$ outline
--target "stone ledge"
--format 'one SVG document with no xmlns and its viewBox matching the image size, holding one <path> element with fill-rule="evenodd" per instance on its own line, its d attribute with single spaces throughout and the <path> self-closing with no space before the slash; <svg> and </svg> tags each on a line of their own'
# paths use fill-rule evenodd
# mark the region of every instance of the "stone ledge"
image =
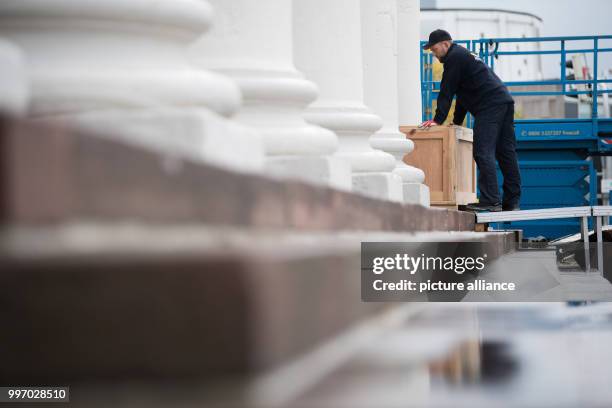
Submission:
<svg viewBox="0 0 612 408">
<path fill-rule="evenodd" d="M 455 231 L 472 231 L 474 227 L 474 214 L 440 209 L 429 209 L 418 205 L 400 204 L 368 198 L 360 195 L 294 181 L 280 181 L 261 176 L 232 172 L 153 150 L 147 150 L 116 140 L 95 136 L 71 129 L 64 123 L 15 121 L 5 119 L 0 122 L 0 223 L 46 224 L 86 219 L 101 221 L 126 219 L 147 222 L 192 222 L 222 225 L 319 230 Z"/>
<path fill-rule="evenodd" d="M 418 240 L 441 240 L 441 233 L 411 235 L 363 233 L 351 236 L 274 236 L 258 238 L 256 234 L 225 238 L 230 244 L 224 250 L 213 242 L 197 245 L 198 237 L 163 252 L 151 240 L 163 237 L 164 231 L 145 228 L 139 233 L 153 238 L 134 239 L 135 233 L 123 242 L 122 232 L 105 231 L 106 240 L 116 235 L 119 242 L 116 246 L 99 242 L 87 249 L 77 245 L 77 240 L 56 244 L 52 237 L 58 227 L 46 227 L 45 238 L 54 242 L 44 250 L 20 251 L 15 247 L 27 248 L 28 239 L 22 237 L 21 245 L 5 245 L 11 238 L 3 236 L 0 255 L 3 271 L 0 275 L 1 323 L 11 329 L 0 337 L 0 359 L 4 362 L 0 379 L 11 382 L 30 383 L 140 379 L 223 378 L 229 375 L 247 375 L 278 366 L 343 331 L 353 324 L 392 306 L 388 303 L 365 303 L 361 301 L 359 241 L 367 237 L 386 241 L 407 239 Z M 446 240 L 484 240 L 493 245 L 492 258 L 512 250 L 513 234 L 495 233 L 446 234 Z M 180 231 L 167 232 L 169 241 Z M 209 237 L 213 231 L 203 230 Z"/>
</svg>

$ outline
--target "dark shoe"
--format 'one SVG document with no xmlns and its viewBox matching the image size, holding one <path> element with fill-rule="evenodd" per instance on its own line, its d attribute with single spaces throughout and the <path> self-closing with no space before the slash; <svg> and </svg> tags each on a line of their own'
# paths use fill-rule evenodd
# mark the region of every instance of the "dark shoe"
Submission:
<svg viewBox="0 0 612 408">
<path fill-rule="evenodd" d="M 502 207 L 500 204 L 496 204 L 490 205 L 492 204 L 478 203 L 470 203 L 465 206 L 466 211 L 487 212 L 498 212 L 502 211 Z"/>
<path fill-rule="evenodd" d="M 520 210 L 520 208 L 518 204 L 513 204 L 515 205 L 502 205 L 502 211 L 516 211 Z"/>
</svg>

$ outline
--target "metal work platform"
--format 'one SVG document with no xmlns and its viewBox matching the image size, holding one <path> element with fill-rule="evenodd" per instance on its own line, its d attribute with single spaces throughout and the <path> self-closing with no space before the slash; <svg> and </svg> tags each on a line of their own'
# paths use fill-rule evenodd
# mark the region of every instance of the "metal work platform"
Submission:
<svg viewBox="0 0 612 408">
<path fill-rule="evenodd" d="M 477 223 L 505 222 L 508 221 L 515 221 L 538 220 L 546 219 L 569 218 L 589 218 L 592 214 L 592 206 L 583 206 L 581 207 L 570 207 L 528 210 L 493 212 L 477 213 Z"/>
<path fill-rule="evenodd" d="M 596 236 L 597 250 L 597 269 L 603 276 L 604 266 L 604 258 L 602 230 L 603 218 L 612 215 L 612 206 L 583 206 L 579 207 L 569 207 L 526 210 L 494 212 L 485 212 L 476 214 L 477 223 L 481 224 L 502 222 L 557 219 L 568 218 L 579 218 L 581 227 L 581 237 L 584 244 L 586 271 L 591 271 L 589 251 L 589 235 L 588 222 L 589 218 L 594 217 L 594 231 Z"/>
</svg>

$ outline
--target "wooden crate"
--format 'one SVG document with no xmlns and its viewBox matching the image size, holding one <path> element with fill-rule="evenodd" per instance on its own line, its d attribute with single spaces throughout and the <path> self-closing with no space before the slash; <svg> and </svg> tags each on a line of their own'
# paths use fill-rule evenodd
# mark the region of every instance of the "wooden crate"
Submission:
<svg viewBox="0 0 612 408">
<path fill-rule="evenodd" d="M 415 150 L 404 157 L 405 163 L 422 169 L 425 173 L 425 184 L 430 188 L 431 205 L 441 207 L 452 208 L 476 201 L 476 166 L 472 156 L 473 134 L 471 129 L 457 126 L 436 126 L 426 130 L 420 130 L 415 126 L 403 126 L 399 128 L 415 145 Z"/>
</svg>

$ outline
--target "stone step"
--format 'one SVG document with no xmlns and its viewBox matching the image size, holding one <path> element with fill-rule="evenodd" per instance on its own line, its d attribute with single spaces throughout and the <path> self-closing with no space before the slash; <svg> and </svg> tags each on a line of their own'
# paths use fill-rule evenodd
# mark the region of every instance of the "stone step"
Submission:
<svg viewBox="0 0 612 408">
<path fill-rule="evenodd" d="M 356 194 L 295 181 L 281 181 L 262 176 L 226 170 L 200 162 L 192 155 L 181 155 L 179 150 L 169 153 L 168 145 L 162 149 L 153 143 L 149 147 L 142 138 L 137 142 L 124 136 L 104 134 L 102 129 L 94 136 L 82 130 L 75 130 L 62 121 L 19 121 L 4 119 L 0 123 L 0 222 L 34 224 L 62 223 L 74 220 L 135 220 L 143 222 L 164 223 L 173 222 L 314 230 L 456 231 L 474 231 L 474 214 L 377 200 Z M 168 135 L 173 138 L 181 135 Z"/>
<path fill-rule="evenodd" d="M 360 286 L 360 242 L 367 239 L 381 241 L 424 240 L 483 240 L 496 243 L 497 251 L 489 252 L 492 257 L 508 251 L 511 234 L 445 233 L 401 234 L 397 233 L 311 234 L 263 233 L 241 229 L 229 230 L 178 226 L 174 227 L 111 226 L 105 225 L 4 228 L 0 242 L 0 262 L 3 266 L 0 276 L 0 323 L 7 328 L 0 337 L 1 380 L 5 383 L 34 383 L 133 379 L 179 379 L 195 377 L 221 378 L 228 375 L 255 373 L 276 366 L 297 356 L 359 321 L 395 304 L 362 302 Z"/>
</svg>

